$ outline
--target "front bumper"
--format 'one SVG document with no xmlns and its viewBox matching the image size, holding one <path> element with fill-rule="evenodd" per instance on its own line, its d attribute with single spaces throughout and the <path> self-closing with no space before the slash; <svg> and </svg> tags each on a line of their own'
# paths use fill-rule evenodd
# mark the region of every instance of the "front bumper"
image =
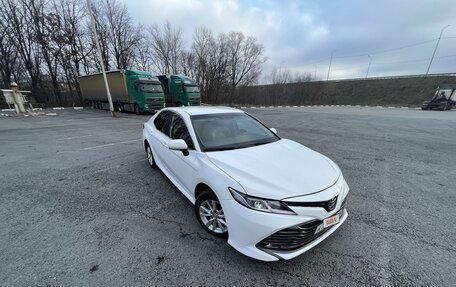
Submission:
<svg viewBox="0 0 456 287">
<path fill-rule="evenodd" d="M 201 104 L 200 100 L 196 100 L 194 101 L 190 101 L 188 102 L 188 106 L 200 106 Z"/>
<path fill-rule="evenodd" d="M 223 200 L 222 204 L 229 228 L 229 236 L 228 243 L 237 250 L 247 256 L 264 261 L 276 261 L 280 259 L 288 260 L 300 255 L 320 243 L 339 228 L 348 217 L 348 213 L 343 205 L 345 200 L 340 200 L 333 211 L 329 212 L 322 208 L 314 207 L 291 207 L 299 215 L 284 215 L 261 212 L 246 208 L 234 200 Z M 277 250 L 266 248 L 265 241 L 272 236 L 282 231 L 301 225 L 317 221 L 321 221 L 326 218 L 334 215 L 340 211 L 340 218 L 338 223 L 321 231 L 308 241 L 287 250 Z"/>
<path fill-rule="evenodd" d="M 144 110 L 150 112 L 155 112 L 165 107 L 164 100 L 163 98 L 147 98 L 144 106 Z"/>
</svg>

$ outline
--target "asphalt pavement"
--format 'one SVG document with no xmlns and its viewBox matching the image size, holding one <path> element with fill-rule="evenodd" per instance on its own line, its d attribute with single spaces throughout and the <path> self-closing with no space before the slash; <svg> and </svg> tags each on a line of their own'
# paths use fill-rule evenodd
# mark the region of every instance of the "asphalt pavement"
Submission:
<svg viewBox="0 0 456 287">
<path fill-rule="evenodd" d="M 160 171 L 153 170 L 148 166 L 141 141 L 142 125 L 150 116 L 125 114 L 118 118 L 110 118 L 109 112 L 94 110 L 57 110 L 54 115 L 27 117 L 0 117 L 0 285 L 5 286 L 313 286 L 354 286 L 358 285 L 387 286 L 454 286 L 456 279 L 456 224 L 455 217 L 456 195 L 456 112 L 424 111 L 414 109 L 351 107 L 297 107 L 293 108 L 250 108 L 244 109 L 269 126 L 277 129 L 280 136 L 294 140 L 328 156 L 340 166 L 351 189 L 347 206 L 350 218 L 324 242 L 293 260 L 267 263 L 254 260 L 237 252 L 223 240 L 207 234 L 197 222 L 191 204 Z"/>
</svg>

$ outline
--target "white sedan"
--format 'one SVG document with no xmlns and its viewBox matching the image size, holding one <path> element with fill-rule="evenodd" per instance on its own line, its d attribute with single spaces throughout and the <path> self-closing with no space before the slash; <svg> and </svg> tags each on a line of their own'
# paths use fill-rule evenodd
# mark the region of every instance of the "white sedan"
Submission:
<svg viewBox="0 0 456 287">
<path fill-rule="evenodd" d="M 143 137 L 148 162 L 152 168 L 159 168 L 170 180 L 195 206 L 195 212 L 197 219 L 206 231 L 216 236 L 227 238 L 230 245 L 243 254 L 264 261 L 275 261 L 281 259 L 291 259 L 305 252 L 322 241 L 339 228 L 349 215 L 344 207 L 349 188 L 338 166 L 328 158 L 296 142 L 279 137 L 275 129 L 267 127 L 250 115 L 240 110 L 224 107 L 179 107 L 163 109 L 144 124 Z"/>
</svg>

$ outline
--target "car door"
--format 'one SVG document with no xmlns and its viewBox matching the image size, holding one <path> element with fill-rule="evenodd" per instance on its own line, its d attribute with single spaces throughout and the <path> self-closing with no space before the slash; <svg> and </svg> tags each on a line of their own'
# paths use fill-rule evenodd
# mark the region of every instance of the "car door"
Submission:
<svg viewBox="0 0 456 287">
<path fill-rule="evenodd" d="M 151 138 L 151 143 L 152 147 L 155 152 L 154 155 L 157 159 L 156 159 L 160 164 L 162 168 L 169 170 L 169 158 L 171 155 L 168 148 L 168 141 L 170 140 L 169 135 L 169 131 L 172 119 L 173 112 L 167 111 L 162 111 L 154 120 L 155 129 L 156 129 Z"/>
<path fill-rule="evenodd" d="M 179 182 L 186 190 L 190 196 L 192 196 L 193 180 L 194 174 L 197 167 L 197 152 L 196 152 L 193 140 L 190 135 L 188 128 L 185 122 L 181 116 L 176 113 L 173 113 L 171 125 L 170 130 L 170 139 L 183 139 L 187 143 L 189 154 L 185 156 L 182 151 L 170 150 L 168 151 L 173 155 L 169 157 L 170 164 L 170 168 L 175 177 Z"/>
</svg>

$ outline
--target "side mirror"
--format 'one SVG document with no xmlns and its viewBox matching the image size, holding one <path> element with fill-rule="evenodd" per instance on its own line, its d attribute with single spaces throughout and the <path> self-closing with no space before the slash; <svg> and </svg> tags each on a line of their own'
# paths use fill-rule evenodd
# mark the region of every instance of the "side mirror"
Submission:
<svg viewBox="0 0 456 287">
<path fill-rule="evenodd" d="M 277 130 L 274 128 L 270 128 L 270 129 L 273 133 L 277 134 Z"/>
<path fill-rule="evenodd" d="M 188 147 L 185 141 L 181 139 L 177 139 L 173 140 L 170 140 L 168 143 L 168 148 L 172 150 L 178 150 L 183 152 L 184 156 L 187 156 L 189 154 L 188 149 Z"/>
</svg>

